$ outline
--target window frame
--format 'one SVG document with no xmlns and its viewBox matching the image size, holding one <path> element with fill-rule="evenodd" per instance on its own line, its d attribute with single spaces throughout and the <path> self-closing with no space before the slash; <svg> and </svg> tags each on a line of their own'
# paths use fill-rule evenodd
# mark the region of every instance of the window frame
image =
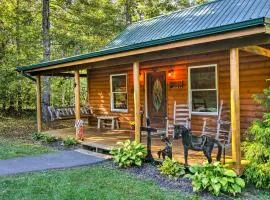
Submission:
<svg viewBox="0 0 270 200">
<path fill-rule="evenodd" d="M 110 96 L 111 112 L 118 112 L 127 113 L 128 111 L 128 74 L 126 73 L 123 73 L 119 74 L 111 74 L 110 77 Z M 127 95 L 127 109 L 115 109 L 114 106 L 114 93 L 126 93 Z M 126 78 L 126 92 L 113 92 L 113 87 L 112 80 L 113 82 L 113 77 L 117 77 L 118 76 L 125 76 Z"/>
<path fill-rule="evenodd" d="M 188 94 L 190 110 L 191 114 L 196 115 L 208 115 L 217 116 L 218 114 L 219 106 L 218 85 L 218 75 L 217 64 L 209 64 L 205 65 L 193 66 L 188 67 Z M 214 67 L 215 69 L 215 89 L 191 89 L 191 69 L 198 68 L 206 68 L 208 67 Z M 216 112 L 200 112 L 192 111 L 192 92 L 194 91 L 216 91 L 216 101 L 217 103 Z"/>
</svg>

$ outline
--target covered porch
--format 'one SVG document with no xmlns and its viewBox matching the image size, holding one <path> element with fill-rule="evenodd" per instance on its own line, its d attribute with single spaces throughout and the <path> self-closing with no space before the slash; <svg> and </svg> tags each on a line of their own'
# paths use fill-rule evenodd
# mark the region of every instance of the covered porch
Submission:
<svg viewBox="0 0 270 200">
<path fill-rule="evenodd" d="M 80 143 L 86 147 L 84 148 L 93 148 L 97 147 L 99 150 L 103 150 L 107 151 L 112 148 L 117 146 L 117 142 L 123 142 L 127 140 L 134 140 L 133 131 L 125 129 L 120 130 L 98 129 L 95 127 L 91 127 L 87 126 L 85 129 L 85 140 Z M 184 163 L 184 155 L 182 142 L 181 138 L 173 141 L 173 158 L 179 162 Z M 69 137 L 74 137 L 75 128 L 66 128 L 64 129 L 52 130 L 43 132 L 46 134 L 52 135 L 62 139 Z M 201 151 L 194 151 L 190 150 L 189 153 L 188 161 L 190 165 L 199 164 L 197 163 L 202 163 L 207 160 Z M 152 138 L 152 154 L 154 158 L 158 159 L 157 152 L 164 148 L 164 144 L 161 140 L 160 135 L 153 135 Z M 226 157 L 225 164 L 232 164 L 231 150 L 226 150 Z M 143 133 L 141 142 L 146 145 L 146 135 Z M 217 159 L 216 158 L 217 149 L 215 148 L 212 155 L 213 160 Z M 242 164 L 246 164 L 244 160 L 242 160 Z M 223 156 L 222 159 L 223 161 Z"/>
</svg>

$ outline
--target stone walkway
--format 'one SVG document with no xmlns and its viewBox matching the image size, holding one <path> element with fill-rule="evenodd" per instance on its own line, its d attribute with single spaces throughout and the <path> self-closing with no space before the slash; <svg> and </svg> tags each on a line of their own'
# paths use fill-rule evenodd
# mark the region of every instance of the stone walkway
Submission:
<svg viewBox="0 0 270 200">
<path fill-rule="evenodd" d="M 37 156 L 26 157 L 22 157 L 5 160 L 0 160 L 0 175 L 8 175 L 29 172 L 36 171 L 40 171 L 52 169 L 68 168 L 73 167 L 84 166 L 98 163 L 107 159 L 107 157 L 101 156 L 97 154 L 86 153 L 78 151 L 60 151 L 60 152 L 45 154 Z"/>
</svg>

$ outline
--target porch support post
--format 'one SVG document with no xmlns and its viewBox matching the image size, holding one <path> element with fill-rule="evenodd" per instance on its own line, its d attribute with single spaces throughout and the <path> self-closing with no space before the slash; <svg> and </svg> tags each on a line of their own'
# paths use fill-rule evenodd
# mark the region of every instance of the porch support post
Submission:
<svg viewBox="0 0 270 200">
<path fill-rule="evenodd" d="M 140 106 L 140 86 L 139 75 L 140 77 L 139 70 L 139 62 L 134 62 L 133 65 L 133 73 L 134 91 L 134 110 L 135 128 L 135 141 L 140 142 L 140 129 L 141 123 Z"/>
<path fill-rule="evenodd" d="M 90 107 L 91 106 L 90 103 L 90 76 L 91 72 L 90 74 L 90 69 L 87 69 L 87 101 L 88 105 L 86 105 Z M 88 117 L 88 126 L 90 126 L 91 121 L 91 117 Z"/>
<path fill-rule="evenodd" d="M 231 95 L 231 116 L 232 136 L 232 156 L 234 163 L 235 161 L 236 169 L 237 173 L 240 173 L 241 161 L 241 154 L 240 123 L 240 110 L 239 79 L 239 49 L 237 48 L 232 48 L 234 49 L 230 49 L 230 75 Z"/>
<path fill-rule="evenodd" d="M 37 126 L 38 132 L 41 132 L 42 130 L 42 113 L 41 98 L 41 78 L 42 77 L 38 76 L 36 78 L 36 93 L 37 109 Z"/>
<path fill-rule="evenodd" d="M 80 121 L 80 74 L 79 70 L 76 70 L 75 73 L 75 113 L 76 123 L 79 119 Z"/>
</svg>

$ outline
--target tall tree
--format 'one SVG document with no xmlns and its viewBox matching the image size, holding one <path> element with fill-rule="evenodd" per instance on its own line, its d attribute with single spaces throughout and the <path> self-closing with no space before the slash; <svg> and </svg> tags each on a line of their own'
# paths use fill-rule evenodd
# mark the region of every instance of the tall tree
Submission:
<svg viewBox="0 0 270 200">
<path fill-rule="evenodd" d="M 50 35 L 50 0 L 43 0 L 42 9 L 42 30 L 43 40 L 43 60 L 45 61 L 49 61 L 50 59 L 51 46 Z M 50 117 L 49 114 L 48 107 L 50 104 L 50 77 L 46 76 L 43 79 L 43 87 L 42 104 L 42 108 L 43 114 L 42 112 L 43 120 L 45 121 L 49 121 Z"/>
</svg>

